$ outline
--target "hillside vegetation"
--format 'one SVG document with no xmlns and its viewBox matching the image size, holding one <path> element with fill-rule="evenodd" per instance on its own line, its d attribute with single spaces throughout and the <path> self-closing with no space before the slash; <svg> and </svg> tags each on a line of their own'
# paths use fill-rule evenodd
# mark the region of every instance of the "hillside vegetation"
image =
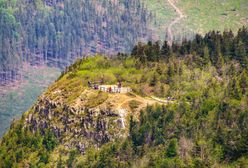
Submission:
<svg viewBox="0 0 248 168">
<path fill-rule="evenodd" d="M 112 59 L 101 56 L 90 57 L 79 60 L 68 68 L 60 77 L 39 99 L 35 105 L 18 120 L 12 123 L 10 130 L 5 134 L 0 143 L 0 166 L 5 167 L 94 167 L 226 167 L 246 167 L 248 160 L 247 140 L 248 136 L 248 85 L 247 62 L 248 33 L 247 28 L 242 28 L 235 37 L 230 31 L 222 34 L 211 32 L 204 37 L 197 35 L 193 41 L 186 41 L 182 44 L 169 47 L 165 41 L 161 48 L 157 43 L 149 42 L 145 44 L 140 43 L 134 48 L 131 56 L 120 54 Z M 133 93 L 125 94 L 114 94 L 96 91 L 87 87 L 88 80 L 93 81 L 101 80 L 106 84 L 114 84 L 118 81 L 122 81 L 124 86 L 129 86 L 133 89 Z M 164 99 L 171 96 L 175 100 L 164 104 L 158 102 L 148 103 L 151 95 Z"/>
</svg>

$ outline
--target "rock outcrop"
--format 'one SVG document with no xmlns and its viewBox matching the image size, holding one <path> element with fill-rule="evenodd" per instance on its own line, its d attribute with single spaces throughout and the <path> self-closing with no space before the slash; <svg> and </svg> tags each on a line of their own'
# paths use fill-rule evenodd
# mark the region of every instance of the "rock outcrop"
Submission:
<svg viewBox="0 0 248 168">
<path fill-rule="evenodd" d="M 88 108 L 84 107 L 76 108 L 72 106 L 59 102 L 53 101 L 43 97 L 38 102 L 32 109 L 32 112 L 29 113 L 26 118 L 26 126 L 33 132 L 39 131 L 42 133 L 44 133 L 46 129 L 52 130 L 54 134 L 65 147 L 72 148 L 76 147 L 83 155 L 88 146 L 94 146 L 99 147 L 103 144 L 121 137 L 125 136 L 125 128 L 123 127 L 123 123 L 125 119 L 121 113 L 120 115 L 118 110 L 106 108 L 102 108 L 99 106 L 92 108 Z"/>
</svg>

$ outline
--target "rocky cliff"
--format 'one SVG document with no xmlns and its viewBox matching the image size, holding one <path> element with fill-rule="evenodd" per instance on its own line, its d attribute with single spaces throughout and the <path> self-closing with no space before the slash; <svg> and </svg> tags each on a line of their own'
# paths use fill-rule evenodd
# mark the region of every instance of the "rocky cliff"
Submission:
<svg viewBox="0 0 248 168">
<path fill-rule="evenodd" d="M 86 88 L 71 104 L 58 100 L 63 97 L 63 92 L 53 87 L 54 91 L 47 97 L 48 92 L 40 97 L 40 98 L 33 108 L 25 115 L 25 127 L 29 128 L 31 132 L 36 133 L 34 132 L 40 131 L 43 136 L 46 129 L 51 130 L 62 145 L 69 149 L 76 148 L 83 154 L 88 147 L 93 147 L 97 148 L 106 143 L 120 138 L 124 138 L 128 136 L 129 119 L 131 111 L 130 102 L 136 101 L 140 103 L 136 108 L 137 110 L 132 111 L 133 114 L 138 114 L 138 109 L 146 106 L 146 102 L 150 104 L 155 103 L 155 101 L 145 99 L 131 93 L 125 94 L 110 94 Z"/>
</svg>

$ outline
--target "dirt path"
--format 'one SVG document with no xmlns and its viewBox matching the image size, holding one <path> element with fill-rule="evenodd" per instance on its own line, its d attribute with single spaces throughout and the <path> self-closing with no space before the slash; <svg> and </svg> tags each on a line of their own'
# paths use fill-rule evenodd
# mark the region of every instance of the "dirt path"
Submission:
<svg viewBox="0 0 248 168">
<path fill-rule="evenodd" d="M 179 16 L 170 23 L 167 30 L 168 36 L 168 44 L 171 45 L 172 45 L 173 40 L 173 36 L 172 27 L 182 19 L 186 17 L 179 8 L 175 5 L 174 0 L 167 0 L 169 4 L 173 7 L 178 14 Z"/>
<path fill-rule="evenodd" d="M 151 98 L 156 101 L 162 103 L 166 104 L 170 102 L 169 101 L 158 98 L 159 97 L 152 96 Z"/>
</svg>

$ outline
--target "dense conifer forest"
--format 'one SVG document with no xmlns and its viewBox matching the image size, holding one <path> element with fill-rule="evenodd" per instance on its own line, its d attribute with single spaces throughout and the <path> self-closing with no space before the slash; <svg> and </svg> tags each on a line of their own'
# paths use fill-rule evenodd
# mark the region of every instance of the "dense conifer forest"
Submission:
<svg viewBox="0 0 248 168">
<path fill-rule="evenodd" d="M 214 167 L 238 167 L 245 168 L 248 164 L 248 102 L 248 53 L 248 30 L 244 26 L 235 36 L 231 31 L 227 31 L 222 34 L 214 31 L 208 33 L 203 37 L 197 34 L 193 41 L 185 41 L 181 44 L 174 44 L 170 47 L 165 40 L 160 48 L 159 42 L 138 43 L 133 49 L 131 55 L 120 54 L 112 59 L 100 56 L 77 60 L 74 64 L 67 68 L 54 85 L 45 93 L 46 99 L 54 99 L 58 100 L 62 97 L 67 106 L 75 100 L 81 90 L 86 87 L 88 80 L 96 80 L 101 78 L 108 84 L 113 84 L 120 80 L 126 85 L 130 86 L 135 94 L 143 97 L 156 96 L 162 99 L 169 98 L 173 102 L 163 105 L 159 104 L 143 108 L 138 115 L 131 113 L 128 122 L 128 136 L 114 141 L 104 140 L 100 147 L 90 146 L 82 152 L 80 147 L 73 145 L 69 147 L 64 146 L 64 140 L 69 136 L 68 132 L 58 134 L 53 126 L 44 130 L 41 126 L 39 131 L 35 126 L 36 121 L 29 125 L 27 121 L 31 114 L 37 114 L 35 106 L 19 120 L 12 123 L 10 130 L 5 134 L 0 143 L 0 164 L 4 167 L 16 167 L 20 166 L 41 167 L 139 167 L 193 167 L 197 168 Z M 90 101 L 91 105 L 101 104 L 106 95 L 100 94 Z M 59 107 L 58 112 L 70 118 L 75 114 L 67 113 L 65 109 Z M 56 116 L 48 124 L 52 125 L 60 121 Z M 130 106 L 134 109 L 138 107 L 138 102 L 132 102 Z M 77 135 L 74 131 L 73 138 L 76 142 Z M 93 131 L 98 132 L 102 127 L 97 127 Z M 54 95 L 56 88 L 62 90 Z M 86 117 L 91 112 L 87 111 Z M 80 124 L 75 129 L 81 128 Z"/>
<path fill-rule="evenodd" d="M 140 1 L 141 0 L 120 1 L 101 0 L 97 1 L 81 0 L 74 1 L 68 0 L 61 0 L 57 1 L 47 0 L 0 0 L 0 35 L 1 39 L 0 48 L 0 81 L 4 83 L 9 80 L 13 80 L 22 74 L 17 70 L 22 68 L 22 62 L 27 62 L 33 65 L 44 63 L 58 67 L 64 67 L 70 64 L 79 56 L 97 53 L 113 54 L 119 52 L 129 52 L 133 46 L 133 43 L 139 39 L 148 39 L 150 35 L 148 28 L 148 23 L 152 16 Z"/>
<path fill-rule="evenodd" d="M 248 64 L 248 30 L 245 26 L 238 31 L 237 36 L 231 31 L 225 31 L 222 33 L 214 31 L 208 33 L 204 36 L 197 34 L 193 40 L 183 40 L 181 44 L 175 43 L 170 47 L 165 40 L 160 49 L 160 41 L 153 43 L 151 41 L 146 44 L 138 43 L 134 48 L 131 55 L 138 59 L 144 63 L 148 61 L 152 61 L 167 60 L 174 57 L 189 57 L 188 59 L 198 66 L 203 67 L 209 64 L 214 66 L 221 71 L 221 68 L 224 64 L 229 63 L 230 60 L 235 61 L 239 63 L 241 67 L 247 70 Z"/>
</svg>

